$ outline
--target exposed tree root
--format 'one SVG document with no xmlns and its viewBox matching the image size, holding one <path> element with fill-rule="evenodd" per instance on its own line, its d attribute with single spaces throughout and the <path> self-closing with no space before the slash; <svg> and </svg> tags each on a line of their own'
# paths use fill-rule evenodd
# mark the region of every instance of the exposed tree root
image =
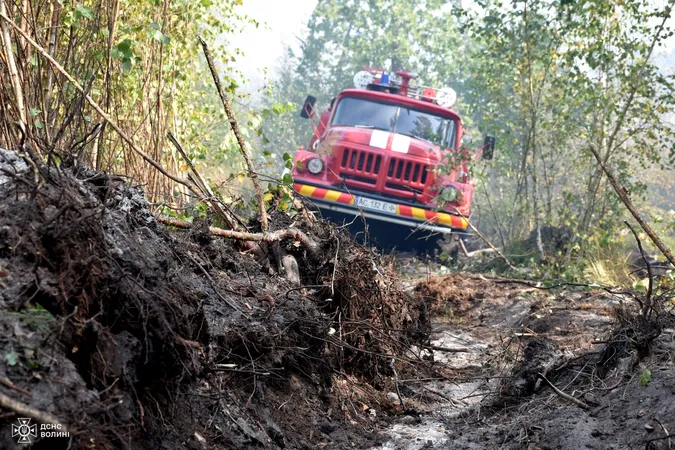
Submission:
<svg viewBox="0 0 675 450">
<path fill-rule="evenodd" d="M 211 234 L 226 238 L 245 241 L 268 242 L 268 243 L 280 241 L 284 239 L 292 239 L 301 243 L 313 257 L 317 257 L 319 248 L 318 244 L 301 231 L 296 229 L 291 228 L 263 233 L 254 233 L 226 230 L 215 227 L 208 227 Z M 177 219 L 157 215 L 153 215 L 158 222 L 171 226 L 183 229 L 191 229 L 193 224 Z"/>
<path fill-rule="evenodd" d="M 587 410 L 591 409 L 589 405 L 565 393 L 552 384 L 543 374 L 539 373 L 538 375 L 556 394 L 562 398 L 571 402 L 577 405 L 583 409 Z"/>
<path fill-rule="evenodd" d="M 50 424 L 61 425 L 61 431 L 67 431 L 66 427 L 59 419 L 52 415 L 35 409 L 23 403 L 13 399 L 1 393 L 0 394 L 0 405 L 2 408 L 11 410 L 21 416 L 26 416 L 34 419 L 44 424 Z"/>
</svg>

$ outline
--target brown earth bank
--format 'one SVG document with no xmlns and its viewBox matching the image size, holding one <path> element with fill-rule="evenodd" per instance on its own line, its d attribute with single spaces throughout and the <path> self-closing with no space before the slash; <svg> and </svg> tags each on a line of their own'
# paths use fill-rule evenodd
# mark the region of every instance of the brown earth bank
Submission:
<svg viewBox="0 0 675 450">
<path fill-rule="evenodd" d="M 25 448 L 18 439 L 29 439 L 34 449 L 120 449 L 341 448 L 367 448 L 380 440 L 376 431 L 390 406 L 386 399 L 394 377 L 417 377 L 428 364 L 408 352 L 409 345 L 424 339 L 429 329 L 423 304 L 403 290 L 391 265 L 332 226 L 319 222 L 292 222 L 286 215 L 272 214 L 271 231 L 291 227 L 305 233 L 312 246 L 291 236 L 275 245 L 253 246 L 210 236 L 205 218 L 186 231 L 168 229 L 156 221 L 140 188 L 127 185 L 122 178 L 79 168 L 48 166 L 36 168 L 14 153 L 1 151 L 0 162 L 0 449 Z M 53 427 L 69 436 L 40 438 L 41 426 Z M 38 424 L 37 437 L 30 432 Z M 248 229 L 260 230 L 255 222 Z"/>
</svg>

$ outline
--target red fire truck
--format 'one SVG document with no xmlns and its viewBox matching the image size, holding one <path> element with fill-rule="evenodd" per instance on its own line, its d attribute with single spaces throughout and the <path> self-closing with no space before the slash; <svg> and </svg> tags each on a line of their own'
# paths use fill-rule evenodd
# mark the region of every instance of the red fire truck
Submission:
<svg viewBox="0 0 675 450">
<path fill-rule="evenodd" d="M 315 98 L 309 95 L 300 113 L 303 117 L 312 119 L 315 132 L 307 150 L 301 148 L 295 155 L 293 168 L 294 190 L 318 208 L 323 216 L 337 222 L 350 223 L 360 229 L 365 225 L 376 242 L 386 247 L 429 249 L 440 238 L 455 237 L 467 232 L 473 191 L 469 169 L 470 160 L 480 158 L 491 159 L 494 151 L 495 138 L 487 136 L 483 146 L 471 155 L 464 144 L 464 131 L 460 116 L 450 109 L 457 96 L 451 88 L 437 89 L 414 84 L 415 74 L 403 71 L 390 74 L 378 69 L 366 68 L 354 76 L 355 89 L 347 89 L 338 94 L 316 122 Z"/>
</svg>

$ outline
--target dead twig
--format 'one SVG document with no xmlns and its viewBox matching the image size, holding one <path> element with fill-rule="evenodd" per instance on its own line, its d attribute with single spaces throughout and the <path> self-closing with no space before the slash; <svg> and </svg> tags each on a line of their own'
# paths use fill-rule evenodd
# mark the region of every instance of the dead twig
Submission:
<svg viewBox="0 0 675 450">
<path fill-rule="evenodd" d="M 212 288 L 218 297 L 224 302 L 232 308 L 238 312 L 243 313 L 243 311 L 235 304 L 226 299 L 223 295 L 221 295 L 216 287 L 213 279 L 206 269 L 194 258 L 190 255 L 186 253 L 186 255 L 200 270 L 204 274 Z"/>
<path fill-rule="evenodd" d="M 537 375 L 550 387 L 551 387 L 556 394 L 562 398 L 567 400 L 577 405 L 583 409 L 588 410 L 590 409 L 590 406 L 583 402 L 565 393 L 556 387 L 542 374 L 538 373 Z"/>
<path fill-rule="evenodd" d="M 30 397 L 33 395 L 29 392 L 17 386 L 8 379 L 4 377 L 0 376 L 0 384 L 2 384 L 9 388 L 17 391 Z"/>
<path fill-rule="evenodd" d="M 663 436 L 650 439 L 646 441 L 645 442 L 645 450 L 653 450 L 654 447 L 651 444 L 654 442 L 663 440 L 668 439 L 670 443 L 670 437 L 668 434 L 667 436 Z"/>
<path fill-rule="evenodd" d="M 60 431 L 64 431 L 67 432 L 67 427 L 59 419 L 52 415 L 35 409 L 23 403 L 13 399 L 1 393 L 0 394 L 0 407 L 13 411 L 20 416 L 29 417 L 34 419 L 43 424 L 51 424 L 62 425 Z"/>
<path fill-rule="evenodd" d="M 526 280 L 496 277 L 488 277 L 481 275 L 477 278 L 486 281 L 492 281 L 501 284 L 510 283 L 523 285 L 540 290 L 551 290 L 564 287 L 582 287 L 594 289 L 600 289 L 612 295 L 627 295 L 633 297 L 635 297 L 633 293 L 627 290 L 620 291 L 616 291 L 606 286 L 595 283 L 587 283 L 565 282 L 546 286 L 542 286 L 540 282 L 535 283 L 531 281 Z"/>
<path fill-rule="evenodd" d="M 222 208 L 217 198 L 208 184 L 199 173 L 189 157 L 187 155 L 179 142 L 171 132 L 167 132 L 167 137 L 179 153 L 188 166 L 192 173 L 191 175 L 192 181 L 201 192 L 203 197 L 202 200 L 208 203 L 211 207 L 227 224 L 230 229 L 236 230 L 238 229 L 236 220 Z"/>
<path fill-rule="evenodd" d="M 455 212 L 463 218 L 465 219 L 468 225 L 472 230 L 474 232 L 503 260 L 504 260 L 508 267 L 514 270 L 516 269 L 505 255 L 487 239 L 470 221 L 468 217 L 460 213 L 456 207 Z"/>
<path fill-rule="evenodd" d="M 430 388 L 427 386 L 422 386 L 423 390 L 424 390 L 435 395 L 444 399 L 456 406 L 459 402 L 459 404 L 465 406 L 468 404 L 467 403 L 459 399 L 455 399 L 441 392 L 434 389 Z"/>
<path fill-rule="evenodd" d="M 440 346 L 428 345 L 426 345 L 422 347 L 424 348 L 439 351 L 451 353 L 470 353 L 470 349 L 465 347 L 452 348 Z"/>
<path fill-rule="evenodd" d="M 653 281 L 654 279 L 651 265 L 645 254 L 641 241 L 638 234 L 628 221 L 624 221 L 633 234 L 637 242 L 638 248 L 645 263 L 647 268 L 648 276 L 648 287 L 645 301 L 642 305 L 642 316 L 647 320 L 651 314 L 653 310 L 652 296 L 653 290 Z"/>
<path fill-rule="evenodd" d="M 406 410 L 405 403 L 400 391 L 398 377 L 397 372 L 395 368 L 396 359 L 392 358 L 390 362 L 391 367 L 394 375 L 394 381 L 397 395 L 401 406 L 404 411 Z"/>
<path fill-rule="evenodd" d="M 334 285 L 336 272 L 338 263 L 339 245 L 340 244 L 339 239 L 336 238 L 336 251 L 334 259 L 334 263 L 332 276 L 331 283 L 331 296 L 335 295 Z"/>
<path fill-rule="evenodd" d="M 655 417 L 652 420 L 660 426 L 668 439 L 668 448 L 669 450 L 672 448 L 672 444 L 669 432 L 668 431 L 664 425 Z"/>
<path fill-rule="evenodd" d="M 258 202 L 260 216 L 261 226 L 263 232 L 268 229 L 268 220 L 263 193 L 260 182 L 253 160 L 252 156 L 240 132 L 239 127 L 227 97 L 224 91 L 212 56 L 205 40 L 199 37 L 200 42 L 217 90 L 223 105 L 230 124 L 241 150 L 243 156 L 247 165 L 248 171 L 255 188 Z"/>
</svg>

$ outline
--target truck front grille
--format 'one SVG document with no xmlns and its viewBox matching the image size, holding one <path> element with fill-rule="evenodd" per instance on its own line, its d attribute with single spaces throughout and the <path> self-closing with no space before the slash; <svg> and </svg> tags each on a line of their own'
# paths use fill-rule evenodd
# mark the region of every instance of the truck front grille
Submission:
<svg viewBox="0 0 675 450">
<path fill-rule="evenodd" d="M 425 186 L 429 171 L 429 166 L 421 163 L 417 163 L 412 161 L 408 161 L 396 158 L 391 158 L 389 164 L 387 175 L 388 179 L 412 183 Z"/>
<path fill-rule="evenodd" d="M 364 189 L 414 201 L 420 196 L 424 194 L 427 182 L 431 180 L 431 166 L 426 164 L 394 156 L 390 154 L 384 154 L 372 153 L 366 150 L 344 148 L 341 157 L 338 155 L 339 167 L 339 175 L 350 188 Z"/>
<path fill-rule="evenodd" d="M 379 174 L 382 161 L 382 156 L 362 151 L 344 148 L 341 164 L 341 169 L 345 169 L 356 172 L 363 175 L 371 175 L 376 176 Z"/>
</svg>

